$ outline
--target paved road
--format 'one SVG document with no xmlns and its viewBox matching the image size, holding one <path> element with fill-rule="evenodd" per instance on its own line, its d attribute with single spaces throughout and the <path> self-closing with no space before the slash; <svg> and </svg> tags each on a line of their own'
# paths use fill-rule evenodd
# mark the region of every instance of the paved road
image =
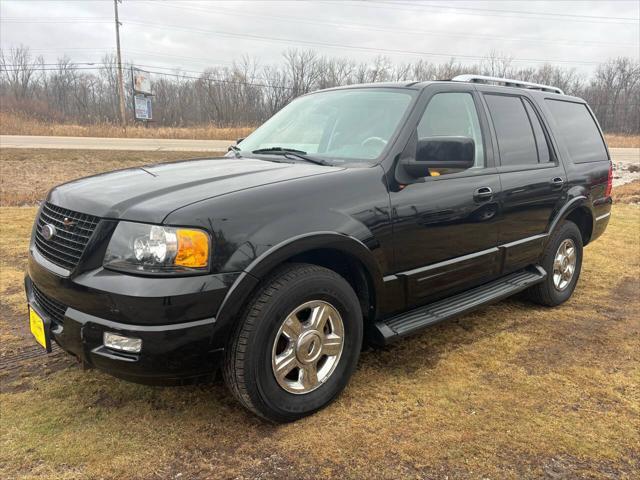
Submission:
<svg viewBox="0 0 640 480">
<path fill-rule="evenodd" d="M 65 149 L 112 150 L 172 151 L 193 151 L 226 152 L 229 145 L 236 143 L 232 140 L 197 140 L 163 139 L 115 138 L 85 137 L 39 136 L 0 135 L 0 148 L 40 148 Z"/>
<path fill-rule="evenodd" d="M 226 152 L 229 145 L 233 144 L 234 140 L 195 140 L 161 139 L 115 138 L 87 137 L 35 136 L 0 135 L 0 148 L 38 148 L 71 149 L 122 150 L 167 151 L 195 151 Z M 640 164 L 640 148 L 612 148 L 610 151 L 615 162 L 632 163 Z"/>
</svg>

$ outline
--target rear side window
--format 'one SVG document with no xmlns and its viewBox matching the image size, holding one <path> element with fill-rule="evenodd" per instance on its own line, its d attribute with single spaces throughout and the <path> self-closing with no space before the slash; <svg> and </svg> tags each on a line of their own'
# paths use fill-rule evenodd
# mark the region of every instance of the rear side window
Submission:
<svg viewBox="0 0 640 480">
<path fill-rule="evenodd" d="M 534 109 L 528 100 L 524 100 L 524 104 L 534 132 L 538 153 L 539 163 L 545 163 L 551 161 L 550 150 L 540 121 Z"/>
<path fill-rule="evenodd" d="M 547 105 L 556 123 L 558 132 L 565 144 L 574 163 L 594 162 L 608 159 L 605 146 L 594 119 L 585 104 L 558 100 L 546 99 Z"/>
<path fill-rule="evenodd" d="M 485 96 L 496 132 L 501 163 L 504 166 L 538 164 L 538 149 L 532 126 L 521 97 L 489 94 Z"/>
</svg>

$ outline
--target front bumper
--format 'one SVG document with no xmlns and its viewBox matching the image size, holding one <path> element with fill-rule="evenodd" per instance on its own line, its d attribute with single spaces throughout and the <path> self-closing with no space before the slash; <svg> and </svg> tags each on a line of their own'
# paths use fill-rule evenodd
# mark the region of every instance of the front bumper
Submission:
<svg viewBox="0 0 640 480">
<path fill-rule="evenodd" d="M 149 384 L 176 384 L 214 373 L 220 362 L 227 336 L 227 329 L 217 324 L 215 314 L 238 274 L 205 275 L 197 277 L 165 278 L 140 277 L 107 271 L 101 268 L 72 277 L 60 276 L 49 270 L 37 261 L 38 251 L 31 251 L 25 281 L 25 288 L 29 304 L 50 323 L 49 333 L 53 341 L 84 363 L 126 380 Z M 106 348 L 103 344 L 103 332 L 111 332 L 142 339 L 142 352 L 135 354 L 120 352 Z"/>
</svg>

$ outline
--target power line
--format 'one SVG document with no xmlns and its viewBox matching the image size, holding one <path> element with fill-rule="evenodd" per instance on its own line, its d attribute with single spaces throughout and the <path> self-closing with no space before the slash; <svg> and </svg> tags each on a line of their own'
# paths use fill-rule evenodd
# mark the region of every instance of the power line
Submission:
<svg viewBox="0 0 640 480">
<path fill-rule="evenodd" d="M 634 46 L 634 44 L 607 42 L 583 41 L 573 41 L 561 39 L 556 39 L 550 40 L 531 38 L 523 38 L 493 35 L 484 35 L 480 34 L 447 32 L 428 30 L 396 29 L 386 28 L 379 25 L 311 20 L 298 17 L 283 16 L 268 14 L 249 13 L 230 10 L 216 6 L 215 11 L 201 8 L 148 0 L 144 2 L 164 7 L 182 10 L 211 13 L 232 16 L 236 16 L 254 18 L 268 18 L 275 19 L 280 21 L 301 23 L 324 26 L 334 26 L 340 28 L 359 28 L 364 30 L 390 32 L 396 34 L 401 34 L 426 36 L 440 36 L 460 38 L 476 38 L 528 42 L 533 41 L 540 43 L 575 45 L 583 47 L 587 45 L 630 46 Z"/>
<path fill-rule="evenodd" d="M 166 30 L 168 29 L 208 35 L 215 35 L 227 37 L 283 43 L 289 44 L 319 46 L 327 48 L 347 49 L 354 50 L 390 53 L 395 54 L 419 56 L 427 56 L 453 58 L 462 58 L 478 60 L 488 59 L 490 57 L 485 56 L 417 51 L 349 45 L 344 44 L 304 40 L 300 40 L 251 34 L 243 34 L 218 30 L 208 30 L 178 25 L 158 24 L 146 22 L 128 20 L 129 24 L 145 26 Z M 600 63 L 595 61 L 580 61 L 518 58 L 514 58 L 510 61 L 518 62 L 541 63 L 560 63 L 573 64 L 596 65 Z"/>
<path fill-rule="evenodd" d="M 432 4 L 420 4 L 397 1 L 390 2 L 381 0 L 377 1 L 355 0 L 357 2 L 362 4 L 357 6 L 389 9 L 391 8 L 408 11 L 435 9 L 460 10 L 465 11 L 464 15 L 485 16 L 489 16 L 507 18 L 525 18 L 533 16 L 537 18 L 546 18 L 550 20 L 579 22 L 588 23 L 613 24 L 636 25 L 639 19 L 624 17 L 614 17 L 592 16 L 569 14 L 560 14 L 548 12 L 531 12 L 516 10 L 494 9 L 488 9 L 473 7 L 451 6 Z M 397 8 L 398 5 L 405 6 L 414 8 Z M 484 12 L 482 13 L 472 13 L 474 12 Z M 375 3 L 380 5 L 373 5 Z"/>
<path fill-rule="evenodd" d="M 101 19 L 94 17 L 79 17 L 75 18 L 71 17 L 57 18 L 53 17 L 49 18 L 16 17 L 15 17 L 4 17 L 0 19 L 1 23 L 50 23 L 54 24 L 59 23 L 111 23 L 113 19 Z"/>
<path fill-rule="evenodd" d="M 525 38 L 467 33 L 460 33 L 439 31 L 402 29 L 402 32 L 395 29 L 386 28 L 380 25 L 321 21 L 315 21 L 297 17 L 281 16 L 266 14 L 254 14 L 226 9 L 216 6 L 214 14 L 255 18 L 270 18 L 282 21 L 294 21 L 298 23 L 303 23 L 324 26 L 335 26 L 339 28 L 358 28 L 371 31 L 383 31 L 411 35 L 424 35 L 466 38 L 481 38 L 511 41 L 534 41 L 538 43 L 561 44 L 582 46 L 586 44 L 612 46 L 634 46 L 636 44 L 607 42 L 586 41 L 573 41 L 564 39 L 544 40 L 546 39 Z M 0 17 L 0 22 L 7 23 L 34 23 L 59 24 L 78 23 L 109 23 L 113 21 L 107 17 Z M 144 3 L 151 3 L 158 6 L 190 11 L 212 13 L 209 9 L 180 5 L 175 5 L 164 2 L 149 0 Z M 422 4 L 418 6 L 429 8 L 458 9 L 466 9 L 466 7 L 431 5 Z M 406 5 L 417 6 L 416 4 L 410 4 L 402 2 L 388 2 L 380 1 L 376 3 L 395 5 Z M 567 14 L 542 13 L 540 15 L 572 16 Z M 580 17 L 597 18 L 626 18 L 624 17 L 596 17 L 579 15 Z M 528 12 L 534 15 L 539 14 L 534 12 Z"/>
<path fill-rule="evenodd" d="M 192 73 L 197 73 L 199 76 L 176 73 L 172 73 L 150 70 L 144 70 L 149 73 L 169 77 L 191 79 L 210 83 L 214 83 L 234 85 L 252 86 L 266 88 L 289 90 L 293 90 L 293 87 L 270 85 L 262 83 L 237 81 L 238 80 L 229 80 L 209 77 L 207 72 L 198 72 L 192 71 Z M 113 64 L 108 66 L 98 66 L 78 67 L 66 68 L 67 71 L 83 71 L 87 70 L 94 71 L 115 69 Z M 44 67 L 44 68 L 36 67 L 29 70 L 36 72 L 59 71 L 59 68 Z M 0 72 L 20 72 L 24 70 L 23 68 L 6 69 L 2 68 Z M 138 67 L 163 68 L 130 63 L 129 66 Z"/>
<path fill-rule="evenodd" d="M 66 68 L 65 70 L 69 71 L 86 70 L 97 70 L 110 69 L 114 67 L 108 66 L 93 66 L 91 67 L 78 67 Z M 36 67 L 28 69 L 31 71 L 60 71 L 60 68 L 53 68 L 47 67 L 43 68 Z M 0 72 L 21 72 L 25 70 L 25 68 L 17 68 L 9 69 L 1 68 Z"/>
<path fill-rule="evenodd" d="M 202 65 L 206 68 L 217 67 L 225 67 L 237 65 L 237 62 L 220 60 L 216 59 L 201 57 L 191 57 L 187 56 L 162 53 L 155 53 L 137 49 L 126 49 L 130 53 L 147 57 L 172 58 L 186 60 L 192 63 L 194 62 Z M 90 49 L 77 49 L 71 48 L 60 47 L 48 49 L 30 49 L 31 52 L 65 52 L 69 50 L 93 51 L 104 54 L 113 54 L 114 50 L 105 50 L 89 48 Z M 76 65 L 102 65 L 106 63 L 99 60 L 85 62 L 77 61 L 70 62 Z M 172 65 L 170 66 L 162 66 L 154 65 L 150 68 L 169 69 L 173 70 L 178 69 L 184 71 L 188 71 L 184 67 Z M 61 62 L 54 62 L 50 63 L 38 63 L 38 65 L 53 66 L 58 66 Z M 21 66 L 17 65 L 5 64 L 5 66 Z"/>
</svg>

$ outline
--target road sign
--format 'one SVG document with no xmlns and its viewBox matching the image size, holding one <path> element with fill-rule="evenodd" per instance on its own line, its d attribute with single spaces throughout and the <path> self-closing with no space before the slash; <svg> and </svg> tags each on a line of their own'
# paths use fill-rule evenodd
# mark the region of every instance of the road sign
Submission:
<svg viewBox="0 0 640 480">
<path fill-rule="evenodd" d="M 143 95 L 134 95 L 135 115 L 136 120 L 152 120 L 152 104 L 151 97 L 147 97 Z"/>
<path fill-rule="evenodd" d="M 132 68 L 133 89 L 135 93 L 151 94 L 151 87 L 150 76 L 149 72 L 144 71 L 136 68 Z"/>
</svg>

